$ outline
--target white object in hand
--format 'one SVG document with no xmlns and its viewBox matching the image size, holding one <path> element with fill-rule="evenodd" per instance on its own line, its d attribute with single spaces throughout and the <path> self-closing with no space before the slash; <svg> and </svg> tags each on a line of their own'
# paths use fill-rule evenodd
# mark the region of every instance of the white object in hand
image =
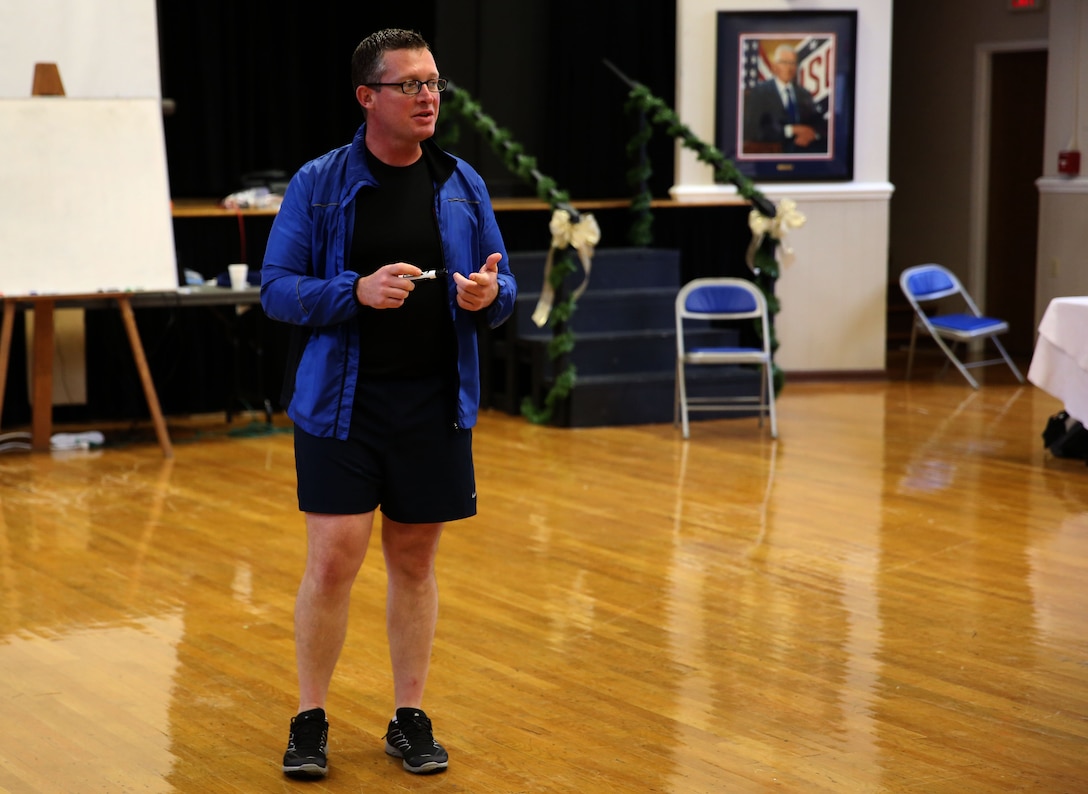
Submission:
<svg viewBox="0 0 1088 794">
<path fill-rule="evenodd" d="M 419 280 L 434 280 L 437 276 L 437 271 L 432 269 L 432 270 L 425 271 L 418 275 L 400 274 L 400 278 L 406 279 L 414 281 Z"/>
</svg>

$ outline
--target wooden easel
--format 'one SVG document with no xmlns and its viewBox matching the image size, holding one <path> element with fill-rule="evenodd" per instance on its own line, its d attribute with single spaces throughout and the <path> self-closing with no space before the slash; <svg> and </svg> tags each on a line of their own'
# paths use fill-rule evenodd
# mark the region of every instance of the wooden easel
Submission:
<svg viewBox="0 0 1088 794">
<path fill-rule="evenodd" d="M 57 64 L 53 63 L 36 63 L 33 80 L 32 91 L 32 96 L 65 96 L 65 92 Z"/>
<path fill-rule="evenodd" d="M 0 324 L 0 415 L 3 407 L 15 315 L 19 303 L 31 303 L 34 313 L 33 361 L 32 374 L 32 421 L 31 446 L 34 451 L 49 451 L 52 433 L 53 362 L 55 337 L 54 312 L 58 300 L 77 302 L 81 300 L 109 298 L 117 301 L 157 436 L 165 457 L 173 458 L 172 446 L 139 334 L 129 296 L 122 292 L 85 295 L 5 297 L 3 301 L 3 318 Z M 57 64 L 53 63 L 37 63 L 35 67 L 32 96 L 65 96 Z"/>
</svg>

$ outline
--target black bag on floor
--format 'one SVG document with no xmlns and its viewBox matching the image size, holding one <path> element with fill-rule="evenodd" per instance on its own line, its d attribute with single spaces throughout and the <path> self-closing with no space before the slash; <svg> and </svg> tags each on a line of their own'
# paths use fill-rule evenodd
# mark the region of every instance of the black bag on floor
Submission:
<svg viewBox="0 0 1088 794">
<path fill-rule="evenodd" d="M 1045 447 L 1056 457 L 1088 460 L 1088 430 L 1077 420 L 1069 416 L 1067 412 L 1062 411 L 1049 418 L 1042 435 Z"/>
</svg>

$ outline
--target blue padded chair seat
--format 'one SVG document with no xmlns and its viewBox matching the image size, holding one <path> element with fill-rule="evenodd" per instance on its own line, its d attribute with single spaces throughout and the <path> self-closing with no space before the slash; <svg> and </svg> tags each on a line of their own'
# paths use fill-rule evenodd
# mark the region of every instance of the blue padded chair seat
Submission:
<svg viewBox="0 0 1088 794">
<path fill-rule="evenodd" d="M 1004 320 L 983 316 L 977 317 L 969 314 L 957 313 L 930 317 L 930 322 L 935 328 L 967 333 L 991 333 L 1007 325 Z"/>
</svg>

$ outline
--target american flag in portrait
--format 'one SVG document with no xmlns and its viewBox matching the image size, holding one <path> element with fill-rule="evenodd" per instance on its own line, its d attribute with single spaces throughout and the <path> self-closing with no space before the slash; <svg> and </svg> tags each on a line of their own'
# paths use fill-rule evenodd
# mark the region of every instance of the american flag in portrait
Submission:
<svg viewBox="0 0 1088 794">
<path fill-rule="evenodd" d="M 784 44 L 792 46 L 797 54 L 798 62 L 797 83 L 812 94 L 818 111 L 830 123 L 834 108 L 835 34 L 787 34 L 777 33 L 772 36 L 744 34 L 740 35 L 741 69 L 741 98 L 752 88 L 764 80 L 774 78 L 771 62 L 776 48 Z"/>
</svg>

